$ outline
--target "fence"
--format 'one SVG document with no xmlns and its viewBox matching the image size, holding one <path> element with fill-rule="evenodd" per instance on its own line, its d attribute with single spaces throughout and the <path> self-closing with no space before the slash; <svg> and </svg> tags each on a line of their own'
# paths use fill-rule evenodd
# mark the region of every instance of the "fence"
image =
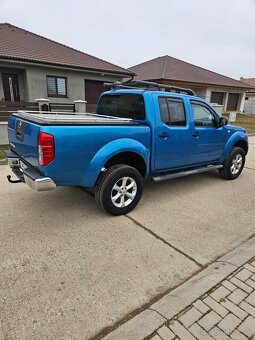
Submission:
<svg viewBox="0 0 255 340">
<path fill-rule="evenodd" d="M 18 110 L 37 111 L 39 110 L 38 105 L 36 102 L 9 102 L 1 101 L 0 104 L 0 121 L 7 121 L 10 114 Z"/>
<path fill-rule="evenodd" d="M 0 104 L 0 122 L 7 122 L 10 115 L 10 114 L 19 110 L 30 111 L 38 112 L 39 110 L 39 106 L 37 102 L 11 102 L 1 101 Z M 76 112 L 75 105 L 76 104 L 68 104 L 62 103 L 64 104 L 56 103 L 50 103 L 47 105 L 47 110 L 51 111 L 68 112 Z"/>
<path fill-rule="evenodd" d="M 53 111 L 66 112 L 76 112 L 75 108 L 75 104 L 67 104 L 53 103 L 49 103 L 49 111 Z"/>
</svg>

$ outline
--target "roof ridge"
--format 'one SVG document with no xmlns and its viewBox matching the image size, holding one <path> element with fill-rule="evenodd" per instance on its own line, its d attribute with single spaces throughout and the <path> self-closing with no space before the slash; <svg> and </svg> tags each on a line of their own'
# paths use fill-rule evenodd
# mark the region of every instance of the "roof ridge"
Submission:
<svg viewBox="0 0 255 340">
<path fill-rule="evenodd" d="M 39 37 L 46 40 L 62 46 L 66 48 L 70 49 L 77 52 L 81 54 L 83 54 L 96 59 L 102 61 L 111 65 L 119 68 L 123 70 L 124 71 L 128 71 L 128 70 L 122 67 L 107 61 L 90 54 L 78 50 L 72 47 L 68 46 L 64 44 L 48 38 L 36 33 L 30 31 L 19 27 L 12 24 L 5 22 L 7 23 L 0 23 L 0 27 L 2 25 L 7 25 L 15 28 L 28 33 Z"/>
<path fill-rule="evenodd" d="M 167 55 L 168 58 L 171 58 L 183 63 L 191 65 L 191 66 L 199 68 L 211 73 L 218 74 L 216 75 L 222 76 L 231 80 L 235 80 L 234 81 L 242 83 L 240 80 L 237 80 L 228 76 L 226 76 L 217 72 L 213 71 L 210 70 L 203 67 L 201 67 L 197 65 L 193 64 L 189 62 L 184 61 L 180 59 Z"/>
<path fill-rule="evenodd" d="M 240 78 L 241 83 L 242 81 L 243 80 L 255 80 L 255 77 L 246 78 L 242 77 L 243 78 Z"/>
<path fill-rule="evenodd" d="M 153 58 L 143 62 L 137 64 L 127 68 L 128 70 L 132 68 L 134 68 L 143 64 L 145 64 L 153 61 L 157 59 L 163 58 L 165 56 L 158 56 L 160 57 Z"/>
<path fill-rule="evenodd" d="M 165 74 L 167 62 L 168 58 L 167 57 L 169 56 L 165 55 L 165 61 L 163 69 L 162 78 L 165 78 Z"/>
</svg>

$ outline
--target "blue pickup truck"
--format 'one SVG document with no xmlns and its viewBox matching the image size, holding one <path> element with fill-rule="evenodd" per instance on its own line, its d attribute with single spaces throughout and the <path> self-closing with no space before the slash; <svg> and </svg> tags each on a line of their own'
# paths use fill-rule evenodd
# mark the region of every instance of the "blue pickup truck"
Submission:
<svg viewBox="0 0 255 340">
<path fill-rule="evenodd" d="M 248 139 L 244 128 L 228 125 L 227 119 L 219 116 L 209 104 L 195 95 L 192 90 L 149 82 L 131 81 L 126 83 L 106 84 L 111 89 L 101 94 L 95 114 L 66 114 L 46 112 L 33 113 L 20 111 L 11 115 L 8 124 L 8 133 L 11 150 L 6 151 L 8 162 L 18 180 L 13 180 L 8 176 L 9 182 L 24 182 L 34 189 L 40 191 L 54 189 L 58 186 L 72 186 L 95 187 L 95 199 L 104 210 L 113 215 L 127 214 L 138 204 L 143 192 L 143 178 L 150 176 L 155 182 L 216 169 L 223 178 L 230 180 L 236 179 L 243 169 L 248 148 Z"/>
</svg>

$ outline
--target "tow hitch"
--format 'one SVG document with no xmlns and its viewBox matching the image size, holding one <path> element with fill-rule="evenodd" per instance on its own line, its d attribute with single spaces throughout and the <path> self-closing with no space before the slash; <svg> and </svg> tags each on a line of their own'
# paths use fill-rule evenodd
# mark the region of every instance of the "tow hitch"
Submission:
<svg viewBox="0 0 255 340">
<path fill-rule="evenodd" d="M 18 183 L 22 183 L 22 181 L 20 179 L 16 180 L 12 180 L 11 177 L 11 175 L 7 175 L 7 178 L 10 183 L 15 183 L 13 184 Z"/>
</svg>

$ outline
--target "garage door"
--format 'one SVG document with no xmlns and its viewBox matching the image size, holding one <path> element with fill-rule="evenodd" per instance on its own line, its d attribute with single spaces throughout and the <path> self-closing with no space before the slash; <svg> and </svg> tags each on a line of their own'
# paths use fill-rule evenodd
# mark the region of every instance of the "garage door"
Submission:
<svg viewBox="0 0 255 340">
<path fill-rule="evenodd" d="M 239 98 L 240 94 L 233 93 L 229 93 L 228 101 L 227 106 L 227 111 L 237 111 Z"/>
<path fill-rule="evenodd" d="M 95 112 L 98 99 L 102 92 L 106 91 L 107 90 L 106 87 L 103 86 L 104 82 L 100 81 L 89 80 L 85 80 L 85 99 L 87 102 L 86 107 L 87 112 Z"/>
</svg>

